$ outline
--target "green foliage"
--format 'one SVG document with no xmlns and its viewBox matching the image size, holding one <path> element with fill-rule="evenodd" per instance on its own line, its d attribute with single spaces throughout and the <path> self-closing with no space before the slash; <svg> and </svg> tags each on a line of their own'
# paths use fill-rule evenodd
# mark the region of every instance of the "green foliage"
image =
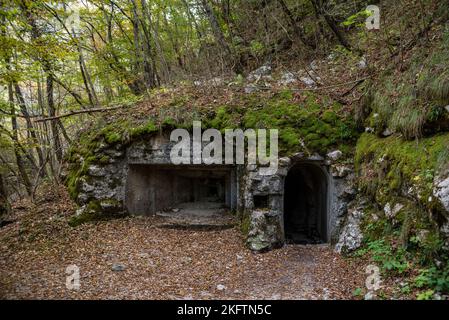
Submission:
<svg viewBox="0 0 449 320">
<path fill-rule="evenodd" d="M 344 21 L 341 24 L 346 27 L 354 26 L 359 26 L 359 27 L 364 25 L 366 18 L 370 16 L 371 15 L 371 11 L 367 10 L 362 10 L 350 16 Z"/>
<path fill-rule="evenodd" d="M 431 300 L 434 294 L 434 290 L 430 290 L 432 289 L 425 291 L 417 295 L 417 300 Z"/>
<path fill-rule="evenodd" d="M 369 253 L 372 258 L 372 260 L 378 264 L 383 272 L 387 275 L 397 274 L 401 274 L 407 271 L 409 267 L 409 264 L 406 258 L 406 251 L 401 247 L 395 248 L 389 243 L 384 239 L 377 239 L 379 240 L 374 240 L 367 243 L 364 249 L 359 250 L 358 254 L 363 255 Z"/>
<path fill-rule="evenodd" d="M 250 44 L 250 48 L 251 52 L 254 56 L 259 57 L 263 54 L 265 49 L 263 44 L 260 42 L 256 40 L 252 40 Z"/>
<path fill-rule="evenodd" d="M 373 95 L 370 106 L 373 111 L 366 124 L 375 129 L 375 133 L 380 133 L 387 127 L 403 134 L 405 138 L 409 139 L 423 136 L 425 130 L 435 132 L 447 130 L 448 126 L 441 123 L 448 123 L 449 118 L 442 108 L 449 103 L 449 74 L 446 64 L 449 59 L 449 31 L 445 30 L 433 51 L 429 54 L 423 50 L 414 51 L 410 65 L 400 76 L 400 81 L 398 81 L 398 74 L 392 72 L 384 74 Z"/>
<path fill-rule="evenodd" d="M 340 147 L 350 153 L 351 147 L 358 135 L 356 131 L 353 118 L 348 114 L 340 113 L 341 106 L 323 98 L 320 102 L 314 94 L 304 94 L 304 99 L 300 102 L 294 102 L 293 91 L 286 89 L 269 98 L 265 98 L 259 95 L 252 95 L 248 97 L 238 106 L 228 105 L 220 106 L 216 109 L 212 118 L 204 117 L 206 127 L 216 128 L 220 130 L 237 128 L 266 129 L 279 129 L 280 154 L 289 154 L 303 150 L 304 146 L 307 152 L 316 152 L 323 153 L 332 148 Z"/>
<path fill-rule="evenodd" d="M 355 289 L 354 290 L 352 293 L 353 296 L 355 297 L 359 297 L 363 296 L 363 289 L 359 287 Z"/>
<path fill-rule="evenodd" d="M 359 185 L 364 192 L 370 194 L 379 200 L 384 206 L 388 199 L 388 195 L 400 192 L 401 187 L 405 185 L 414 186 L 421 196 L 423 206 L 434 209 L 437 203 L 426 201 L 432 194 L 432 185 L 435 172 L 440 167 L 441 155 L 446 154 L 449 147 L 449 134 L 441 134 L 428 138 L 421 139 L 420 141 L 403 141 L 399 136 L 392 136 L 382 139 L 371 134 L 363 133 L 358 141 L 355 154 L 355 166 L 359 176 Z"/>
<path fill-rule="evenodd" d="M 447 263 L 443 262 L 439 268 L 434 266 L 434 260 L 447 261 L 444 248 L 444 242 L 434 221 L 429 217 L 429 212 L 436 214 L 442 210 L 439 204 L 432 195 L 434 177 L 448 162 L 447 154 L 449 147 L 449 134 L 440 134 L 417 141 L 404 141 L 400 136 L 391 136 L 387 138 L 379 138 L 372 134 L 364 133 L 358 141 L 355 154 L 355 164 L 359 179 L 358 183 L 362 192 L 372 197 L 381 209 L 387 202 L 393 205 L 400 202 L 404 207 L 392 218 L 387 218 L 382 210 L 378 210 L 374 204 L 371 209 L 367 209 L 362 225 L 363 233 L 365 237 L 365 245 L 357 254 L 362 255 L 369 254 L 373 260 L 379 264 L 385 272 L 389 271 L 394 275 L 401 275 L 414 268 L 423 268 L 420 274 L 412 285 L 416 288 L 429 290 L 420 293 L 419 298 L 427 299 L 432 297 L 434 292 L 447 292 Z M 419 195 L 413 200 L 403 197 L 403 190 L 409 190 L 410 187 Z"/>
<path fill-rule="evenodd" d="M 414 282 L 414 286 L 421 289 L 426 288 L 432 288 L 432 290 L 443 293 L 449 293 L 449 267 L 446 263 L 442 269 L 435 266 L 420 270 L 419 275 L 415 277 Z"/>
</svg>

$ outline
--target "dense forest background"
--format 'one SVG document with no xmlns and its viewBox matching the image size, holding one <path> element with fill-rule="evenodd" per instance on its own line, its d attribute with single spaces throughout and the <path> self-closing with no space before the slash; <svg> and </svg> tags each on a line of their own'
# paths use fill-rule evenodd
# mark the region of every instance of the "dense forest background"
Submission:
<svg viewBox="0 0 449 320">
<path fill-rule="evenodd" d="M 336 62 L 331 72 L 324 71 L 313 79 L 325 89 L 345 79 L 352 80 L 367 77 L 381 80 L 383 72 L 391 70 L 392 61 L 397 72 L 402 72 L 408 68 L 404 61 L 415 47 L 430 45 L 439 34 L 432 36 L 429 32 L 436 26 L 442 31 L 447 11 L 444 1 L 383 1 L 382 6 L 382 28 L 372 31 L 365 28 L 368 1 L 302 0 L 210 0 L 52 1 L 2 0 L 0 4 L 1 32 L 0 36 L 1 52 L 0 123 L 2 202 L 6 202 L 6 183 L 9 196 L 13 198 L 28 196 L 32 198 L 38 185 L 44 180 L 59 182 L 65 150 L 85 124 L 106 108 L 114 108 L 139 101 L 144 96 L 149 97 L 160 88 L 184 84 L 195 85 L 203 80 L 228 77 L 239 83 L 247 73 L 264 64 L 269 64 L 280 70 L 310 69 L 310 63 L 333 54 L 342 58 Z M 419 137 L 425 124 L 421 117 L 430 110 L 425 108 L 407 122 L 396 125 L 408 138 Z M 364 119 L 370 111 L 359 104 L 353 104 L 348 93 L 352 87 L 353 81 L 345 95 L 345 103 L 353 108 L 356 117 Z M 346 68 L 348 61 L 360 61 L 365 65 L 369 60 L 369 68 L 363 71 Z M 359 94 L 356 101 L 363 100 Z"/>
<path fill-rule="evenodd" d="M 74 112 L 116 106 L 136 101 L 143 95 L 151 95 L 151 90 L 164 86 L 221 76 L 241 75 L 268 61 L 280 65 L 296 59 L 310 60 L 314 57 L 325 54 L 336 43 L 349 50 L 356 44 L 350 44 L 340 23 L 366 7 L 367 1 L 296 1 L 278 0 L 248 1 L 169 0 L 95 1 L 7 1 L 0 2 L 1 30 L 1 74 L 0 113 L 1 131 L 1 181 L 8 181 L 9 192 L 13 197 L 32 196 L 42 179 L 59 180 L 59 172 L 66 147 L 92 114 L 73 118 L 60 118 L 50 121 L 52 117 Z"/>
</svg>

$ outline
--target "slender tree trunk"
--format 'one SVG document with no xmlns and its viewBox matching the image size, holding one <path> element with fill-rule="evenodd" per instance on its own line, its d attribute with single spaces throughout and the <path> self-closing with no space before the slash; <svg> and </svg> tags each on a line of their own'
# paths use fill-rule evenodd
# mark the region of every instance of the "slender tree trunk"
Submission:
<svg viewBox="0 0 449 320">
<path fill-rule="evenodd" d="M 22 150 L 19 139 L 18 128 L 19 128 L 15 111 L 14 102 L 14 93 L 13 82 L 9 81 L 7 86 L 8 90 L 8 100 L 11 117 L 11 123 L 12 131 L 10 135 L 13 143 L 14 155 L 15 153 L 17 167 L 23 183 L 25 187 L 26 192 L 28 196 L 32 197 L 32 186 L 28 174 L 26 170 L 26 164 L 25 160 L 23 156 L 27 156 L 26 150 Z M 7 52 L 5 59 L 6 70 L 8 74 L 11 72 L 11 58 Z M 7 28 L 1 28 L 1 36 L 6 37 Z M 5 24 L 5 17 L 3 14 L 1 17 L 1 25 L 4 26 Z M 30 155 L 31 164 L 35 164 L 33 159 Z M 0 6 L 3 10 L 3 3 L 0 3 Z"/>
<path fill-rule="evenodd" d="M 188 17 L 190 24 L 194 24 L 193 25 L 197 34 L 197 38 L 200 40 L 204 38 L 204 37 L 195 18 L 195 17 L 190 9 L 189 5 L 186 0 L 182 0 L 183 3 L 186 9 Z"/>
<path fill-rule="evenodd" d="M 155 60 L 155 53 L 151 41 L 151 34 L 149 24 L 151 20 L 151 14 L 149 10 L 147 5 L 146 0 L 141 0 L 142 9 L 142 13 L 138 16 L 141 23 L 143 36 L 141 40 L 142 49 L 144 54 L 144 67 L 145 77 L 146 83 L 148 88 L 152 88 L 156 87 L 155 79 L 157 78 L 157 74 Z"/>
<path fill-rule="evenodd" d="M 349 50 L 351 50 L 351 46 L 348 41 L 344 35 L 340 30 L 337 25 L 332 16 L 329 15 L 327 8 L 328 4 L 328 0 L 311 0 L 314 9 L 318 15 L 323 16 L 326 22 L 339 41 L 342 46 Z"/>
<path fill-rule="evenodd" d="M 27 126 L 27 129 L 31 137 L 32 142 L 35 146 L 36 152 L 38 156 L 38 166 L 43 169 L 40 171 L 40 176 L 43 177 L 46 175 L 45 164 L 44 157 L 40 146 L 41 144 L 38 138 L 37 139 L 36 131 L 31 121 L 22 92 L 19 85 L 16 83 L 14 83 L 15 92 L 17 99 L 19 105 L 22 113 L 25 118 Z"/>
<path fill-rule="evenodd" d="M 13 87 L 12 83 L 8 83 L 8 92 L 11 114 L 12 137 L 14 146 L 14 151 L 16 159 L 17 167 L 23 182 L 28 196 L 32 196 L 32 186 L 28 174 L 26 170 L 26 163 L 24 159 L 20 150 L 20 146 L 18 132 L 18 125 L 16 115 L 15 116 L 14 99 Z"/>
<path fill-rule="evenodd" d="M 0 173 L 0 217 L 9 214 L 10 210 L 10 204 L 8 200 L 7 190 L 6 189 L 3 176 L 1 172 Z"/>
<path fill-rule="evenodd" d="M 221 29 L 216 16 L 212 8 L 209 4 L 207 0 L 201 0 L 202 6 L 205 12 L 210 24 L 215 38 L 222 50 L 223 50 L 224 55 L 228 57 L 225 59 L 225 63 L 229 65 L 233 64 L 232 52 L 227 42 Z"/>
<path fill-rule="evenodd" d="M 90 75 L 86 67 L 82 50 L 78 44 L 78 49 L 79 57 L 78 59 L 80 71 L 83 79 L 84 86 L 88 96 L 89 101 L 92 107 L 98 107 L 99 103 L 98 104 L 98 99 L 94 88 L 91 81 Z"/>
<path fill-rule="evenodd" d="M 143 78 L 142 74 L 144 72 L 143 61 L 143 54 L 141 48 L 141 44 L 140 23 L 138 13 L 137 5 L 135 0 L 131 0 L 132 6 L 132 16 L 133 36 L 134 54 L 133 71 L 135 79 L 134 78 L 133 83 L 134 91 L 138 94 L 142 94 L 146 89 L 144 76 Z"/>
<path fill-rule="evenodd" d="M 288 7 L 284 0 L 277 0 L 280 5 L 284 13 L 287 17 L 289 21 L 291 26 L 293 29 L 295 34 L 303 44 L 314 49 L 316 49 L 315 48 L 314 44 L 309 42 L 306 38 L 303 32 L 295 19 L 293 14 L 289 8 Z"/>
<path fill-rule="evenodd" d="M 44 63 L 44 70 L 46 74 L 46 85 L 47 101 L 48 113 L 50 117 L 56 115 L 56 110 L 54 102 L 54 81 L 53 76 L 50 65 L 47 60 Z M 51 128 L 54 152 L 59 163 L 62 161 L 62 147 L 59 134 L 59 129 L 57 123 L 54 121 L 52 121 L 50 126 Z"/>
</svg>

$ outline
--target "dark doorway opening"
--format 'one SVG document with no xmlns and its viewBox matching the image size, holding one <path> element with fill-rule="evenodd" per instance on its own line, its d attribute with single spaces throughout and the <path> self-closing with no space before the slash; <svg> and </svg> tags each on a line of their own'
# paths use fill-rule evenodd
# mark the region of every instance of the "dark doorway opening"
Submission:
<svg viewBox="0 0 449 320">
<path fill-rule="evenodd" d="M 285 180 L 284 191 L 284 230 L 287 243 L 309 244 L 327 243 L 327 178 L 324 172 L 319 166 L 308 163 L 299 163 L 290 169 Z"/>
<path fill-rule="evenodd" d="M 153 215 L 159 212 L 170 212 L 174 210 L 181 215 L 186 212 L 191 213 L 226 212 L 235 208 L 236 188 L 233 176 L 233 168 L 225 166 L 185 166 L 163 165 L 149 165 L 131 164 L 128 171 L 126 195 L 126 206 L 129 213 L 139 215 Z"/>
</svg>

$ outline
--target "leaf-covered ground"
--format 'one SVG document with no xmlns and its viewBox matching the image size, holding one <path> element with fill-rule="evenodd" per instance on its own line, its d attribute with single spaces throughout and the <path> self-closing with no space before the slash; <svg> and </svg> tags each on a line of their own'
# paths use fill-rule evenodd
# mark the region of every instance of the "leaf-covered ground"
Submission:
<svg viewBox="0 0 449 320">
<path fill-rule="evenodd" d="M 254 254 L 244 247 L 244 242 L 238 228 L 222 230 L 189 230 L 161 228 L 157 226 L 161 221 L 155 218 L 127 218 L 82 225 L 76 228 L 68 227 L 67 220 L 74 210 L 64 191 L 58 193 L 48 189 L 36 205 L 25 202 L 16 203 L 11 218 L 14 222 L 0 229 L 0 298 L 7 299 L 179 299 L 351 299 L 355 289 L 364 286 L 364 268 L 339 256 L 326 246 L 297 246 L 291 245 L 263 254 Z M 77 291 L 66 289 L 66 267 L 74 263 L 80 268 L 81 288 Z M 125 271 L 112 271 L 112 265 L 119 263 L 125 267 Z"/>
</svg>

